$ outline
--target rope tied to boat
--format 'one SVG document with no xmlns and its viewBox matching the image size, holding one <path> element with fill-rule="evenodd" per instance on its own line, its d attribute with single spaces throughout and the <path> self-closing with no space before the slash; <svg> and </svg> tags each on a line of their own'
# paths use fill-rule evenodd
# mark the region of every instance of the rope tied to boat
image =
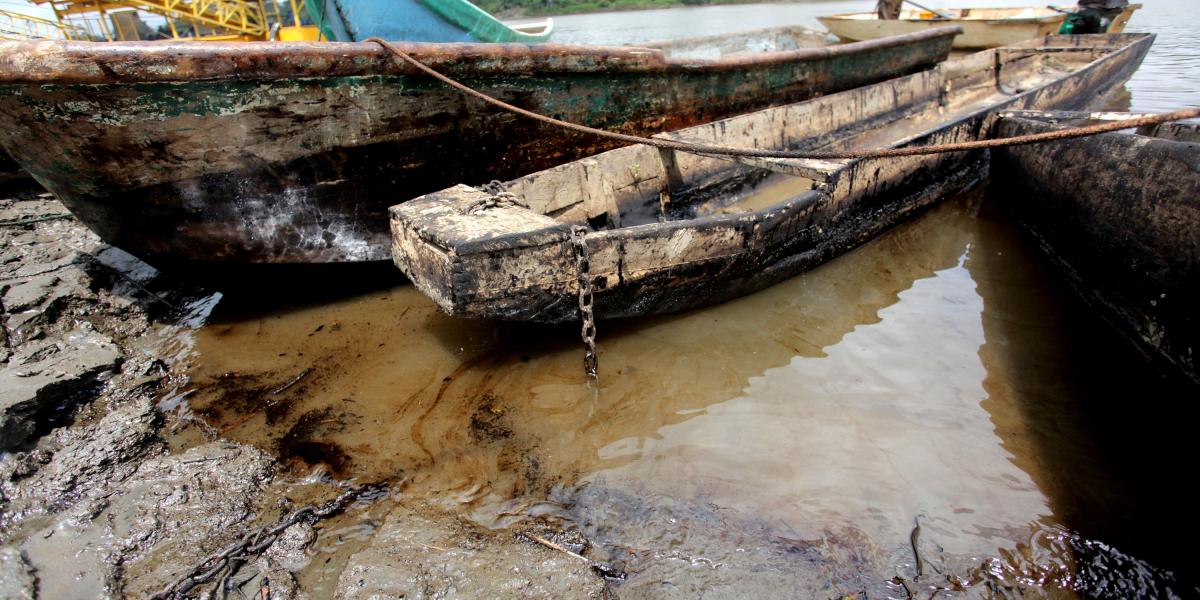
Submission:
<svg viewBox="0 0 1200 600">
<path fill-rule="evenodd" d="M 375 36 L 363 41 L 376 43 L 384 49 L 420 71 L 461 92 L 504 110 L 547 124 L 624 143 L 642 144 L 661 149 L 708 155 L 765 158 L 839 160 L 917 156 L 1021 145 L 1091 136 L 1097 134 L 1200 117 L 1200 107 L 1098 124 L 1003 138 L 995 138 L 953 143 L 865 150 L 819 151 L 803 150 L 767 150 L 751 148 L 740 148 L 647 137 L 618 133 L 561 120 L 521 108 L 490 96 L 446 76 L 420 62 L 391 43 Z"/>
</svg>

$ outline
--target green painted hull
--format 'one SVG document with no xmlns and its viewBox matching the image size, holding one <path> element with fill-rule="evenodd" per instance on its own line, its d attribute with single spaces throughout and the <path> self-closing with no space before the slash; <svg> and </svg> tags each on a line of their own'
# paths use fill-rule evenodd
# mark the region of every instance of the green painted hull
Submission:
<svg viewBox="0 0 1200 600">
<path fill-rule="evenodd" d="M 0 44 L 0 145 L 106 241 L 155 262 L 194 261 L 290 263 L 384 260 L 388 258 L 387 206 L 456 183 L 508 179 L 612 148 L 612 143 L 534 123 L 471 100 L 385 55 L 376 44 L 170 44 L 25 42 Z M 501 99 L 541 113 L 612 130 L 641 134 L 671 130 L 866 84 L 927 68 L 946 58 L 956 29 L 870 42 L 710 60 L 669 58 L 648 49 L 509 45 L 412 45 L 405 48 L 425 63 Z"/>
</svg>

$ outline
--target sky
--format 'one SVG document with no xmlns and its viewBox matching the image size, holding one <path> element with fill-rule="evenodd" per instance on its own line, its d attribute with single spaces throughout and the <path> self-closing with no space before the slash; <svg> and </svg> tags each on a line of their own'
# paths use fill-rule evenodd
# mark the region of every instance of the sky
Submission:
<svg viewBox="0 0 1200 600">
<path fill-rule="evenodd" d="M 44 18 L 50 20 L 54 20 L 54 16 L 53 12 L 48 5 L 43 5 L 39 6 L 20 0 L 0 0 L 0 9 L 11 12 L 29 15 Z"/>
</svg>

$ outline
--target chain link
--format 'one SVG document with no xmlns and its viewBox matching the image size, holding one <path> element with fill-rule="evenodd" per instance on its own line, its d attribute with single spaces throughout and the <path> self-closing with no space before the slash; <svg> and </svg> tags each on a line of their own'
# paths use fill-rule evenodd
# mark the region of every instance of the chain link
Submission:
<svg viewBox="0 0 1200 600">
<path fill-rule="evenodd" d="M 504 189 L 503 185 L 500 181 L 495 180 L 478 187 L 491 196 L 472 203 L 463 209 L 463 213 L 469 215 L 477 215 L 493 208 L 502 207 L 512 207 L 529 208 L 520 198 Z"/>
<path fill-rule="evenodd" d="M 575 253 L 579 286 L 578 293 L 578 300 L 580 316 L 582 322 L 581 331 L 581 338 L 585 346 L 584 363 L 584 370 L 591 380 L 598 380 L 598 359 L 595 340 L 597 331 L 593 311 L 593 289 L 590 274 L 590 257 L 584 239 L 589 230 L 585 226 L 577 225 L 571 228 L 572 242 Z"/>
</svg>

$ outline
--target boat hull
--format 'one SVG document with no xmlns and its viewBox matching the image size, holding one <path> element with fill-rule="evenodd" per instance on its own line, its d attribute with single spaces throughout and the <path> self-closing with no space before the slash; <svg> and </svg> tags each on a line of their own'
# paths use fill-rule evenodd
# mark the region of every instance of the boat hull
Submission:
<svg viewBox="0 0 1200 600">
<path fill-rule="evenodd" d="M 947 24 L 954 24 L 963 28 L 963 34 L 956 39 L 954 45 L 955 49 L 974 50 L 1003 46 L 1033 38 L 1057 33 L 1065 20 L 1066 14 L 1051 11 L 1047 9 L 1032 16 L 988 19 L 968 18 L 953 18 L 947 19 L 919 18 L 915 11 L 904 11 L 899 19 L 889 20 L 879 19 L 868 13 L 858 13 L 817 18 L 832 33 L 843 40 L 856 41 L 875 39 L 880 37 L 922 31 Z"/>
<path fill-rule="evenodd" d="M 28 42 L 0 44 L 0 146 L 106 241 L 160 265 L 181 261 L 295 263 L 384 260 L 388 258 L 387 205 L 461 181 L 476 183 L 510 178 L 615 147 L 613 143 L 525 120 L 466 97 L 392 58 L 375 44 L 109 44 Z M 855 44 L 715 59 L 670 58 L 649 49 L 492 44 L 404 46 L 418 59 L 495 97 L 537 112 L 616 131 L 650 134 L 842 90 L 929 68 L 946 58 L 955 29 Z"/>
<path fill-rule="evenodd" d="M 727 159 L 657 151 L 642 146 L 620 149 L 503 184 L 529 207 L 499 206 L 480 213 L 476 207 L 490 195 L 463 185 L 392 207 L 393 259 L 415 285 L 452 316 L 561 323 L 578 319 L 577 241 L 588 250 L 586 279 L 593 288 L 593 309 L 598 318 L 625 317 L 684 310 L 723 301 L 773 285 L 866 242 L 893 225 L 980 179 L 987 172 L 987 154 L 981 151 L 893 158 L 834 161 Z M 1054 45 L 1040 50 L 1032 45 L 978 53 L 918 74 L 785 107 L 775 108 L 673 133 L 672 138 L 739 147 L 792 148 L 907 146 L 979 140 L 1000 110 L 1046 108 L 1081 109 L 1099 102 L 1135 72 L 1154 36 L 1120 36 L 1057 36 L 1035 42 Z M 810 178 L 814 187 L 760 210 L 671 219 L 671 208 L 700 193 L 719 198 L 736 195 L 772 172 Z M 607 224 L 574 240 L 571 224 Z M 1068 53 L 1073 53 L 1075 66 L 1061 66 Z M 1026 74 L 1013 81 L 1012 69 Z"/>
<path fill-rule="evenodd" d="M 954 48 L 964 50 L 976 50 L 1009 45 L 1029 39 L 1058 33 L 1067 17 L 1066 13 L 1054 9 L 1041 7 L 1011 8 L 944 9 L 949 13 L 949 18 L 938 18 L 933 13 L 922 10 L 904 10 L 899 19 L 889 20 L 878 19 L 873 13 L 855 13 L 818 17 L 819 21 L 833 34 L 846 41 L 858 41 L 926 30 L 933 27 L 951 24 L 963 27 L 963 34 L 955 39 Z M 1108 27 L 1107 33 L 1122 33 L 1132 14 L 1142 6 L 1134 3 L 1122 11 Z"/>
<path fill-rule="evenodd" d="M 1177 125 L 1163 128 L 1166 138 L 1116 133 L 1033 146 L 1005 148 L 993 151 L 993 171 L 1004 207 L 1024 225 L 1087 303 L 1156 362 L 1200 385 L 1200 289 L 1200 126 Z M 1052 131 L 1059 126 L 1044 121 L 1019 117 L 1002 119 L 996 131 L 1006 136 Z"/>
</svg>

